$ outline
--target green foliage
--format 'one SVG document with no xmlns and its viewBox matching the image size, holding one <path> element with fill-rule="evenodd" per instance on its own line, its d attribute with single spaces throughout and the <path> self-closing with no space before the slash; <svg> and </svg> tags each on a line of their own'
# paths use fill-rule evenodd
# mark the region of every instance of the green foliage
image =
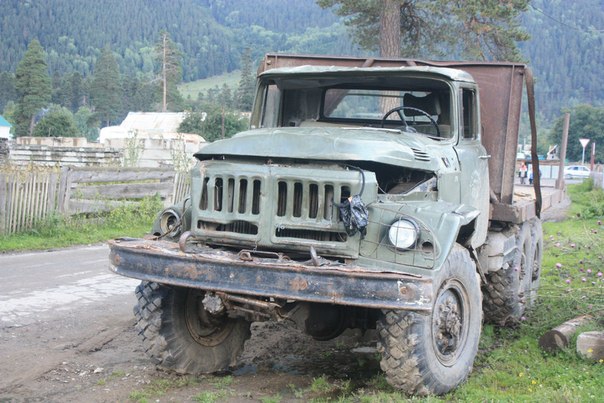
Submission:
<svg viewBox="0 0 604 403">
<path fill-rule="evenodd" d="M 89 141 L 94 141 L 98 140 L 99 132 L 98 128 L 99 124 L 97 116 L 93 113 L 91 109 L 86 106 L 81 106 L 77 111 L 74 116 L 75 123 L 78 130 L 81 136 L 85 137 Z"/>
<path fill-rule="evenodd" d="M 251 49 L 247 48 L 242 57 L 241 64 L 241 79 L 240 79 L 236 95 L 236 106 L 239 111 L 251 111 L 254 98 L 255 79 L 255 75 L 253 72 L 251 53 Z"/>
<path fill-rule="evenodd" d="M 149 72 L 149 54 L 142 51 L 145 47 L 152 47 L 157 31 L 169 26 L 175 42 L 182 44 L 185 55 L 183 70 L 185 79 L 190 80 L 220 73 L 237 67 L 239 55 L 232 33 L 216 22 L 201 2 L 196 0 L 178 0 L 171 2 L 151 2 L 143 0 L 133 0 L 126 2 L 119 0 L 82 0 L 75 3 L 61 0 L 38 1 L 3 0 L 0 27 L 2 37 L 0 71 L 13 71 L 17 61 L 23 55 L 22 44 L 24 32 L 30 37 L 39 37 L 48 51 L 48 63 L 52 70 L 62 75 L 75 70 L 85 76 L 90 74 L 102 48 L 107 44 L 111 45 L 124 72 L 131 74 L 141 70 Z"/>
<path fill-rule="evenodd" d="M 140 237 L 149 231 L 158 212 L 162 210 L 163 205 L 159 197 L 151 197 L 143 199 L 140 203 L 124 206 L 114 209 L 110 214 L 89 218 L 81 216 L 65 216 L 57 214 L 53 214 L 40 222 L 32 229 L 22 233 L 6 236 L 0 236 L 0 252 L 44 249 L 103 242 L 109 239 L 123 236 Z"/>
<path fill-rule="evenodd" d="M 220 108 L 216 108 L 209 111 L 203 126 L 203 136 L 205 140 L 209 142 L 230 137 L 237 133 L 246 129 L 249 127 L 249 121 L 237 113 Z"/>
<path fill-rule="evenodd" d="M 122 77 L 121 87 L 122 87 L 121 93 L 122 95 L 120 117 L 125 117 L 129 111 L 149 111 L 159 109 L 154 106 L 160 103 L 161 93 L 158 89 L 157 83 L 152 80 L 150 75 L 128 75 Z M 178 103 L 177 97 L 170 95 L 173 103 Z"/>
<path fill-rule="evenodd" d="M 108 46 L 103 49 L 99 58 L 95 66 L 90 89 L 90 93 L 95 112 L 105 127 L 115 122 L 120 110 L 121 96 L 121 92 L 119 68 L 116 60 L 110 48 Z"/>
<path fill-rule="evenodd" d="M 598 51 L 604 47 L 604 9 L 600 0 L 562 1 L 532 0 L 529 10 L 523 17 L 523 25 L 533 40 L 524 42 L 519 45 L 532 67 L 537 81 L 536 94 L 537 107 L 548 121 L 559 116 L 561 109 L 568 108 L 581 104 L 604 105 L 604 81 L 601 76 L 604 65 L 604 52 Z"/>
<path fill-rule="evenodd" d="M 568 191 L 574 201 L 571 207 L 571 212 L 574 216 L 588 219 L 597 218 L 604 218 L 604 191 L 598 188 L 594 188 L 593 184 L 593 180 L 590 178 L 585 180 L 580 184 L 569 186 Z"/>
<path fill-rule="evenodd" d="M 53 76 L 53 90 L 52 101 L 53 103 L 65 106 L 73 112 L 77 111 L 79 107 L 83 105 L 86 91 L 85 84 L 82 76 L 80 73 L 76 72 L 60 76 L 56 72 Z"/>
<path fill-rule="evenodd" d="M 182 133 L 192 133 L 202 135 L 206 141 L 210 142 L 224 138 L 228 138 L 237 133 L 246 129 L 249 125 L 249 121 L 236 112 L 225 110 L 214 106 L 208 113 L 196 112 L 189 112 L 177 130 Z"/>
<path fill-rule="evenodd" d="M 518 60 L 522 57 L 515 43 L 529 38 L 520 26 L 518 16 L 528 8 L 528 0 L 510 1 L 486 0 L 426 0 L 422 1 L 394 0 L 399 4 L 400 10 L 401 54 L 416 57 L 454 56 L 464 58 L 487 60 Z M 385 1 L 339 0 L 317 0 L 318 5 L 327 8 L 335 8 L 336 13 L 347 18 L 345 23 L 352 29 L 356 40 L 363 48 L 373 50 L 379 48 L 381 17 Z"/>
<path fill-rule="evenodd" d="M 56 105 L 52 105 L 49 110 L 44 116 L 36 125 L 32 134 L 36 137 L 76 137 L 81 136 L 72 113 L 66 108 Z"/>
<path fill-rule="evenodd" d="M 569 161 L 582 161 L 583 148 L 579 141 L 580 138 L 586 138 L 591 140 L 586 149 L 585 160 L 589 161 L 592 144 L 594 142 L 599 145 L 604 144 L 604 106 L 597 107 L 582 104 L 570 109 L 570 122 L 568 138 L 567 152 L 566 156 Z M 561 144 L 564 121 L 563 115 L 555 121 L 549 137 L 552 144 Z M 604 150 L 601 146 L 596 148 L 596 154 L 595 158 L 597 163 L 604 163 Z"/>
<path fill-rule="evenodd" d="M 138 79 L 122 86 L 129 94 L 123 94 L 115 122 L 124 117 L 128 111 L 149 111 L 161 109 L 157 81 L 152 81 L 158 69 L 154 49 L 158 30 L 168 29 L 175 46 L 182 51 L 182 77 L 186 82 L 239 69 L 244 51 L 249 46 L 253 62 L 267 52 L 372 56 L 375 52 L 360 50 L 347 33 L 345 23 L 368 28 L 364 42 L 367 49 L 375 49 L 377 22 L 381 1 L 346 0 L 354 6 L 367 8 L 357 22 L 352 14 L 345 18 L 323 9 L 313 0 L 300 0 L 292 3 L 279 0 L 226 1 L 222 0 L 182 0 L 154 3 L 136 0 L 125 3 L 115 0 L 81 0 L 76 8 L 63 0 L 40 2 L 5 0 L 0 25 L 2 36 L 0 45 L 0 88 L 0 110 L 9 100 L 18 101 L 11 89 L 10 76 L 25 51 L 21 32 L 40 38 L 47 52 L 46 61 L 52 74 L 57 75 L 52 100 L 74 112 L 86 102 L 90 106 L 89 79 L 102 47 L 110 42 L 122 75 Z M 514 49 L 509 38 L 525 39 L 517 23 L 534 39 L 518 43 L 525 60 L 529 61 L 536 77 L 537 110 L 546 126 L 559 114 L 561 109 L 585 103 L 599 105 L 604 104 L 604 80 L 599 79 L 604 65 L 604 52 L 595 51 L 604 47 L 604 10 L 598 0 L 583 0 L 575 2 L 532 0 L 526 9 L 527 0 L 394 0 L 403 5 L 402 28 L 406 32 L 403 57 L 470 58 L 520 58 L 516 52 L 498 53 L 498 49 Z M 177 99 L 167 104 L 170 110 L 195 109 L 178 103 Z M 200 90 L 196 89 L 184 93 L 184 99 L 195 100 Z M 232 91 L 239 87 L 236 81 L 227 83 Z M 344 3 L 333 0 L 321 0 L 322 4 Z M 223 81 L 218 81 L 209 86 L 221 88 Z M 353 28 L 358 40 L 363 30 Z M 52 15 L 52 18 L 38 18 L 42 15 Z M 552 64 L 552 55 L 556 55 L 556 62 Z M 541 151 L 549 144 L 540 144 Z"/>
<path fill-rule="evenodd" d="M 13 73 L 7 72 L 0 72 L 0 114 L 2 110 L 3 111 L 8 102 L 17 98 L 17 93 L 15 85 L 15 78 Z"/>
<path fill-rule="evenodd" d="M 204 129 L 204 121 L 207 115 L 206 113 L 198 112 L 188 112 L 178 128 L 178 132 L 183 133 L 196 134 L 203 135 Z"/>
<path fill-rule="evenodd" d="M 15 86 L 18 96 L 15 117 L 15 135 L 20 136 L 31 135 L 34 127 L 34 118 L 37 112 L 51 101 L 51 83 L 45 58 L 44 50 L 38 41 L 34 39 L 30 43 L 27 51 L 17 67 L 15 77 Z"/>
<path fill-rule="evenodd" d="M 146 402 L 151 399 L 163 396 L 167 391 L 188 387 L 196 384 L 197 382 L 195 378 L 187 377 L 172 377 L 168 379 L 156 379 L 146 386 L 141 390 L 136 390 L 130 393 L 129 398 L 131 400 L 139 402 Z"/>
<path fill-rule="evenodd" d="M 183 83 L 179 86 L 179 90 L 185 99 L 195 100 L 199 98 L 200 93 L 202 94 L 212 88 L 218 87 L 225 84 L 232 88 L 236 88 L 241 79 L 240 71 L 234 71 L 232 72 L 194 81 Z"/>
</svg>

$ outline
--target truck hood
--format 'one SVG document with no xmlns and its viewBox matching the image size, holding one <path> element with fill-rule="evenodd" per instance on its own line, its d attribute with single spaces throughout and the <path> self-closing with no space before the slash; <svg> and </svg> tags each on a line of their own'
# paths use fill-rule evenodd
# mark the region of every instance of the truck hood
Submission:
<svg viewBox="0 0 604 403">
<path fill-rule="evenodd" d="M 294 127 L 296 128 L 262 128 L 239 133 L 232 138 L 218 141 L 209 144 L 196 153 L 195 157 L 200 160 L 205 160 L 223 156 L 250 156 L 272 158 L 283 158 L 340 161 L 371 161 L 393 165 L 412 167 L 427 170 L 434 170 L 443 156 L 443 151 L 437 151 L 443 148 L 443 143 L 423 135 L 376 128 L 306 128 Z"/>
</svg>

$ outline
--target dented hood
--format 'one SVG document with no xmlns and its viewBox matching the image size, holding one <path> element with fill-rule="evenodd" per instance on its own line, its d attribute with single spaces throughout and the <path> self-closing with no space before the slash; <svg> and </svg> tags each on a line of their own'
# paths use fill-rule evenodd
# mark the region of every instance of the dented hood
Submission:
<svg viewBox="0 0 604 403">
<path fill-rule="evenodd" d="M 232 138 L 218 141 L 207 145 L 195 154 L 196 159 L 203 160 L 226 156 L 247 156 L 276 158 L 346 161 L 371 161 L 394 165 L 412 166 L 421 169 L 428 169 L 440 159 L 440 152 L 430 152 L 430 148 L 442 148 L 442 143 L 423 135 L 392 130 L 369 128 L 306 128 L 294 127 L 296 128 L 270 128 L 256 129 L 240 133 Z"/>
</svg>

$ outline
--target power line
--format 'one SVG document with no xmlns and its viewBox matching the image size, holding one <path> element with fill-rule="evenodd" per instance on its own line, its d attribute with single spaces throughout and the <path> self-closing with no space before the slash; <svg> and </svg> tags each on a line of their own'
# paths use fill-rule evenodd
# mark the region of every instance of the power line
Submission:
<svg viewBox="0 0 604 403">
<path fill-rule="evenodd" d="M 604 30 L 600 30 L 594 29 L 594 31 L 587 31 L 583 29 L 573 25 L 568 24 L 546 13 L 542 10 L 529 3 L 529 6 L 535 11 L 540 13 L 546 17 L 557 23 L 566 27 L 580 32 L 586 34 L 590 34 L 594 32 L 597 32 L 601 34 L 604 33 Z"/>
</svg>

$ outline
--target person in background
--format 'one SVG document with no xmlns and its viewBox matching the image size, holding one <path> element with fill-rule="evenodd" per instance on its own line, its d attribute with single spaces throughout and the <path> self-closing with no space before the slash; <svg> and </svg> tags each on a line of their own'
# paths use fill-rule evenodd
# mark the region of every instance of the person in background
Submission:
<svg viewBox="0 0 604 403">
<path fill-rule="evenodd" d="M 524 184 L 523 185 L 526 183 L 527 173 L 528 169 L 525 163 L 526 162 L 522 162 L 519 170 L 520 184 Z"/>
</svg>

